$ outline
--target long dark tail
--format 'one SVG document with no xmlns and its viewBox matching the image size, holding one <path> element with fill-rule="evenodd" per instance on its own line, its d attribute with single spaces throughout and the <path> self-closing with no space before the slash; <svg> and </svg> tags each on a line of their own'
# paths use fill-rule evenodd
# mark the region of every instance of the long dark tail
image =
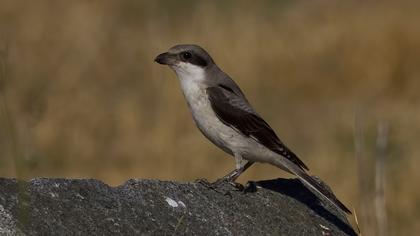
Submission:
<svg viewBox="0 0 420 236">
<path fill-rule="evenodd" d="M 330 202 L 334 205 L 348 214 L 352 214 L 352 213 L 342 202 L 338 200 L 331 190 L 327 189 L 324 185 L 322 185 L 315 179 L 306 173 L 302 171 L 302 172 L 298 174 L 297 175 L 302 182 L 313 189 L 319 193 Z"/>
<path fill-rule="evenodd" d="M 282 167 L 287 167 L 287 168 L 291 173 L 296 175 L 301 180 L 304 185 L 309 186 L 309 187 L 317 192 L 327 200 L 333 204 L 335 206 L 348 214 L 352 214 L 352 212 L 340 201 L 339 201 L 330 189 L 320 183 L 314 178 L 309 175 L 303 170 L 292 163 L 288 163 L 288 165 L 282 165 Z"/>
</svg>

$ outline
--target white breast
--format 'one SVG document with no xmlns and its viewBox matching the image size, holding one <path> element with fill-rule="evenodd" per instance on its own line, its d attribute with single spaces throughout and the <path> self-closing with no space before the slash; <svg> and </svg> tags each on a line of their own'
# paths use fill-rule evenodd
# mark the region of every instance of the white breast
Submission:
<svg viewBox="0 0 420 236">
<path fill-rule="evenodd" d="M 205 90 L 206 89 L 204 81 L 205 71 L 200 67 L 186 63 L 182 63 L 176 67 L 174 69 L 181 83 L 182 90 L 196 125 L 205 136 L 216 145 L 225 151 L 232 154 L 230 141 L 236 133 L 233 129 L 227 126 L 220 121 L 212 109 L 211 105 Z"/>
<path fill-rule="evenodd" d="M 181 82 L 182 89 L 193 118 L 197 126 L 204 135 L 211 141 L 219 147 L 225 151 L 232 154 L 231 146 L 230 142 L 235 134 L 235 131 L 221 122 L 217 117 L 213 110 L 212 111 L 211 105 L 204 88 L 199 84 L 195 82 L 185 80 Z"/>
</svg>

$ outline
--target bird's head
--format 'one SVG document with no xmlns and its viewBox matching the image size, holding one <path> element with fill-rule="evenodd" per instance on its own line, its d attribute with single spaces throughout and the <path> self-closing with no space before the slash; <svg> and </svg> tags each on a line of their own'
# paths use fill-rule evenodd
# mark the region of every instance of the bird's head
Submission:
<svg viewBox="0 0 420 236">
<path fill-rule="evenodd" d="M 214 64 L 213 60 L 210 56 L 204 49 L 197 45 L 176 45 L 168 50 L 167 52 L 160 54 L 155 58 L 155 62 L 160 64 L 167 65 L 176 72 L 176 73 L 180 78 L 190 76 L 194 76 L 200 74 L 204 74 L 205 70 Z"/>
</svg>

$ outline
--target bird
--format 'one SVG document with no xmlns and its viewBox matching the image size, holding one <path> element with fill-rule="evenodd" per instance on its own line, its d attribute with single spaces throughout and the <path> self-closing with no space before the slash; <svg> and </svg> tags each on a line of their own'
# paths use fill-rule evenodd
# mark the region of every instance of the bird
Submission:
<svg viewBox="0 0 420 236">
<path fill-rule="evenodd" d="M 348 214 L 352 213 L 342 202 L 338 200 L 332 192 L 306 172 L 310 170 L 278 137 L 270 126 L 253 108 L 236 82 L 217 65 L 207 51 L 200 46 L 193 44 L 180 44 L 172 47 L 166 52 L 159 54 L 154 61 L 160 64 L 169 66 L 175 73 L 180 83 L 181 88 L 195 124 L 205 137 L 222 150 L 234 157 L 235 163 L 235 169 L 220 180 L 232 183 L 246 170 L 255 163 L 268 163 L 298 177 L 304 185 L 314 190 L 339 209 Z"/>
</svg>

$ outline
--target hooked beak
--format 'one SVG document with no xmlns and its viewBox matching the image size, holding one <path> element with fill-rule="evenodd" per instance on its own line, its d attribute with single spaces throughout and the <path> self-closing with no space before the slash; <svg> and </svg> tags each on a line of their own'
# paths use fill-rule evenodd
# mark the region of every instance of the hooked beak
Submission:
<svg viewBox="0 0 420 236">
<path fill-rule="evenodd" d="M 174 65 L 176 61 L 176 55 L 166 52 L 161 54 L 160 54 L 153 60 L 156 62 L 163 65 Z"/>
</svg>

